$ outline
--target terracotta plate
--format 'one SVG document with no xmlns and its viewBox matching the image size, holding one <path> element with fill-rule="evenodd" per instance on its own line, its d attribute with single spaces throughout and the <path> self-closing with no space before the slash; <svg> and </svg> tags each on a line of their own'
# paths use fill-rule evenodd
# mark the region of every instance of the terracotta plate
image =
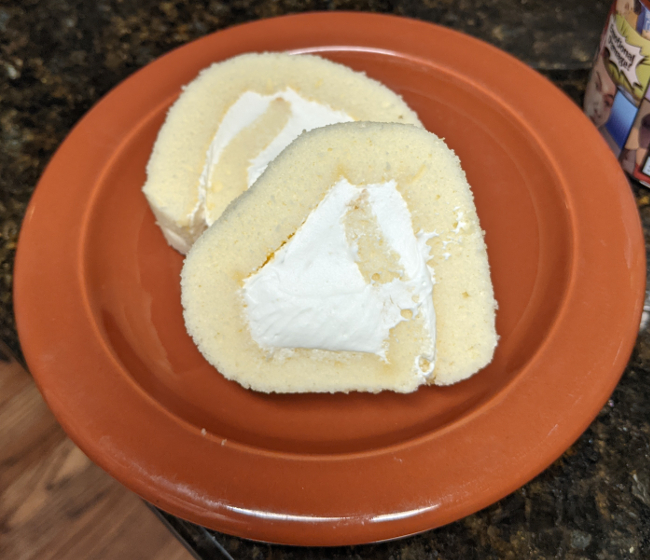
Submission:
<svg viewBox="0 0 650 560">
<path fill-rule="evenodd" d="M 15 305 L 21 342 L 37 383 L 61 424 L 88 456 L 132 490 L 164 510 L 220 531 L 263 541 L 308 545 L 335 545 L 367 542 L 407 535 L 451 522 L 486 506 L 518 488 L 557 458 L 587 427 L 616 385 L 633 347 L 643 302 L 645 269 L 644 245 L 634 201 L 622 172 L 595 129 L 574 104 L 544 78 L 499 50 L 450 30 L 415 21 L 373 14 L 307 14 L 262 21 L 216 33 L 174 51 L 133 75 L 98 103 L 72 131 L 46 170 L 30 204 L 21 235 L 15 274 Z M 367 73 L 401 94 L 431 131 L 445 138 L 460 157 L 473 188 L 488 247 L 499 308 L 497 322 L 501 340 L 492 364 L 470 380 L 448 388 L 422 388 L 413 394 L 266 395 L 248 391 L 222 378 L 201 356 L 184 330 L 179 299 L 181 256 L 166 245 L 140 190 L 149 153 L 168 106 L 202 67 L 240 53 L 266 50 L 316 53 Z"/>
</svg>

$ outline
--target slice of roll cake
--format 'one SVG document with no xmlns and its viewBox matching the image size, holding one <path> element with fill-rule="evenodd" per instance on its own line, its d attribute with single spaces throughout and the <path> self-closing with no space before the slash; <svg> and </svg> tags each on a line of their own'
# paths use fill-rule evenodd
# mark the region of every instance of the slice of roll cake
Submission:
<svg viewBox="0 0 650 560">
<path fill-rule="evenodd" d="M 201 72 L 183 91 L 171 108 L 157 138 L 147 168 L 147 178 L 143 190 L 168 243 L 184 254 L 203 230 L 217 219 L 230 202 L 250 186 L 272 160 L 303 131 L 335 123 L 357 121 L 399 122 L 421 126 L 417 117 L 400 97 L 378 82 L 348 68 L 316 56 L 266 53 L 243 55 L 215 64 Z"/>
<path fill-rule="evenodd" d="M 381 123 L 348 123 L 329 126 L 305 133 L 277 157 L 249 190 L 236 199 L 192 247 L 183 266 L 181 285 L 186 327 L 202 354 L 227 378 L 261 392 L 410 391 L 425 383 L 448 384 L 467 378 L 490 362 L 497 342 L 494 299 L 485 244 L 469 186 L 455 154 L 437 136 L 415 126 Z"/>
</svg>

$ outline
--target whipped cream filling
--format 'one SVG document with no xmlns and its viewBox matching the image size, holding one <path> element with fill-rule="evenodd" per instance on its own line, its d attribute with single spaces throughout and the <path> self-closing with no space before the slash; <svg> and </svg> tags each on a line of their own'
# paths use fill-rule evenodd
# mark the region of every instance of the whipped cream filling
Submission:
<svg viewBox="0 0 650 560">
<path fill-rule="evenodd" d="M 264 95 L 251 91 L 244 92 L 228 110 L 224 116 L 207 151 L 206 160 L 199 181 L 199 196 L 197 205 L 190 216 L 194 218 L 198 212 L 203 212 L 206 225 L 209 226 L 216 220 L 205 211 L 206 194 L 212 188 L 211 179 L 213 168 L 219 164 L 220 158 L 224 150 L 242 130 L 252 125 L 266 113 L 273 101 L 280 99 L 288 103 L 290 107 L 290 115 L 285 125 L 270 143 L 257 156 L 250 160 L 247 172 L 247 188 L 251 186 L 276 156 L 303 132 L 336 123 L 350 122 L 355 120 L 345 112 L 333 110 L 326 105 L 303 98 L 290 87 L 272 95 Z"/>
<path fill-rule="evenodd" d="M 390 330 L 410 315 L 412 319 L 422 314 L 426 340 L 422 354 L 414 357 L 414 372 L 426 378 L 434 369 L 436 325 L 432 298 L 433 272 L 427 265 L 430 249 L 426 242 L 436 234 L 414 233 L 409 210 L 394 181 L 364 186 L 353 185 L 343 178 L 336 183 L 289 241 L 275 253 L 271 260 L 244 281 L 243 294 L 247 319 L 252 337 L 260 347 L 270 350 L 282 348 L 302 348 L 373 353 L 385 360 Z M 402 270 L 401 276 L 385 283 L 366 281 L 359 268 L 356 247 L 349 245 L 342 219 L 349 206 L 365 191 L 380 230 L 391 249 L 397 253 Z"/>
</svg>

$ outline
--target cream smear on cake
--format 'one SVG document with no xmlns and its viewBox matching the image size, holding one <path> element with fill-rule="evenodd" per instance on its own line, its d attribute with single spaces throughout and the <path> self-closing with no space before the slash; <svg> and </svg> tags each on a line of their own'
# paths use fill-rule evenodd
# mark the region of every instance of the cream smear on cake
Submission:
<svg viewBox="0 0 650 560">
<path fill-rule="evenodd" d="M 301 348 L 372 353 L 385 360 L 390 330 L 402 321 L 422 315 L 426 340 L 422 353 L 414 358 L 414 372 L 419 376 L 428 376 L 433 372 L 435 355 L 436 322 L 432 299 L 433 271 L 426 265 L 430 257 L 427 241 L 436 234 L 414 233 L 409 210 L 393 180 L 379 184 L 355 186 L 343 178 L 337 182 L 288 242 L 276 252 L 270 261 L 245 280 L 243 291 L 248 324 L 253 338 L 260 347 L 271 350 L 281 348 Z M 382 235 L 391 249 L 399 256 L 399 263 L 403 272 L 401 276 L 384 283 L 366 281 L 359 268 L 356 247 L 350 245 L 342 219 L 348 209 L 362 194 L 366 196 Z"/>
<path fill-rule="evenodd" d="M 289 104 L 290 112 L 287 122 L 271 142 L 256 156 L 250 161 L 247 170 L 247 188 L 251 186 L 263 172 L 271 161 L 303 132 L 333 124 L 354 121 L 346 112 L 334 110 L 327 105 L 306 99 L 290 88 L 271 95 L 264 95 L 251 91 L 244 92 L 228 110 L 222 120 L 207 151 L 206 160 L 199 181 L 199 200 L 191 216 L 204 210 L 206 226 L 210 226 L 219 216 L 211 216 L 206 207 L 206 195 L 212 188 L 211 178 L 214 169 L 219 163 L 223 151 L 243 130 L 252 125 L 266 113 L 274 101 L 281 100 Z"/>
</svg>

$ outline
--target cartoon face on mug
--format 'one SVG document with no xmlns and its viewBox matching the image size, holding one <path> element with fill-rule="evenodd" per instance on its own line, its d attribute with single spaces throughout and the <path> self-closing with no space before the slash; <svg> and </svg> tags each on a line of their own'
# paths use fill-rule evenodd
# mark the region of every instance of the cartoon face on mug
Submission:
<svg viewBox="0 0 650 560">
<path fill-rule="evenodd" d="M 584 109 L 586 114 L 597 127 L 600 127 L 606 123 L 610 114 L 616 92 L 616 86 L 610 77 L 604 63 L 603 56 L 599 56 L 594 66 L 591 78 L 586 89 L 584 101 Z"/>
<path fill-rule="evenodd" d="M 617 0 L 616 5 L 616 12 L 625 17 L 634 10 L 635 4 L 634 0 Z"/>
</svg>

